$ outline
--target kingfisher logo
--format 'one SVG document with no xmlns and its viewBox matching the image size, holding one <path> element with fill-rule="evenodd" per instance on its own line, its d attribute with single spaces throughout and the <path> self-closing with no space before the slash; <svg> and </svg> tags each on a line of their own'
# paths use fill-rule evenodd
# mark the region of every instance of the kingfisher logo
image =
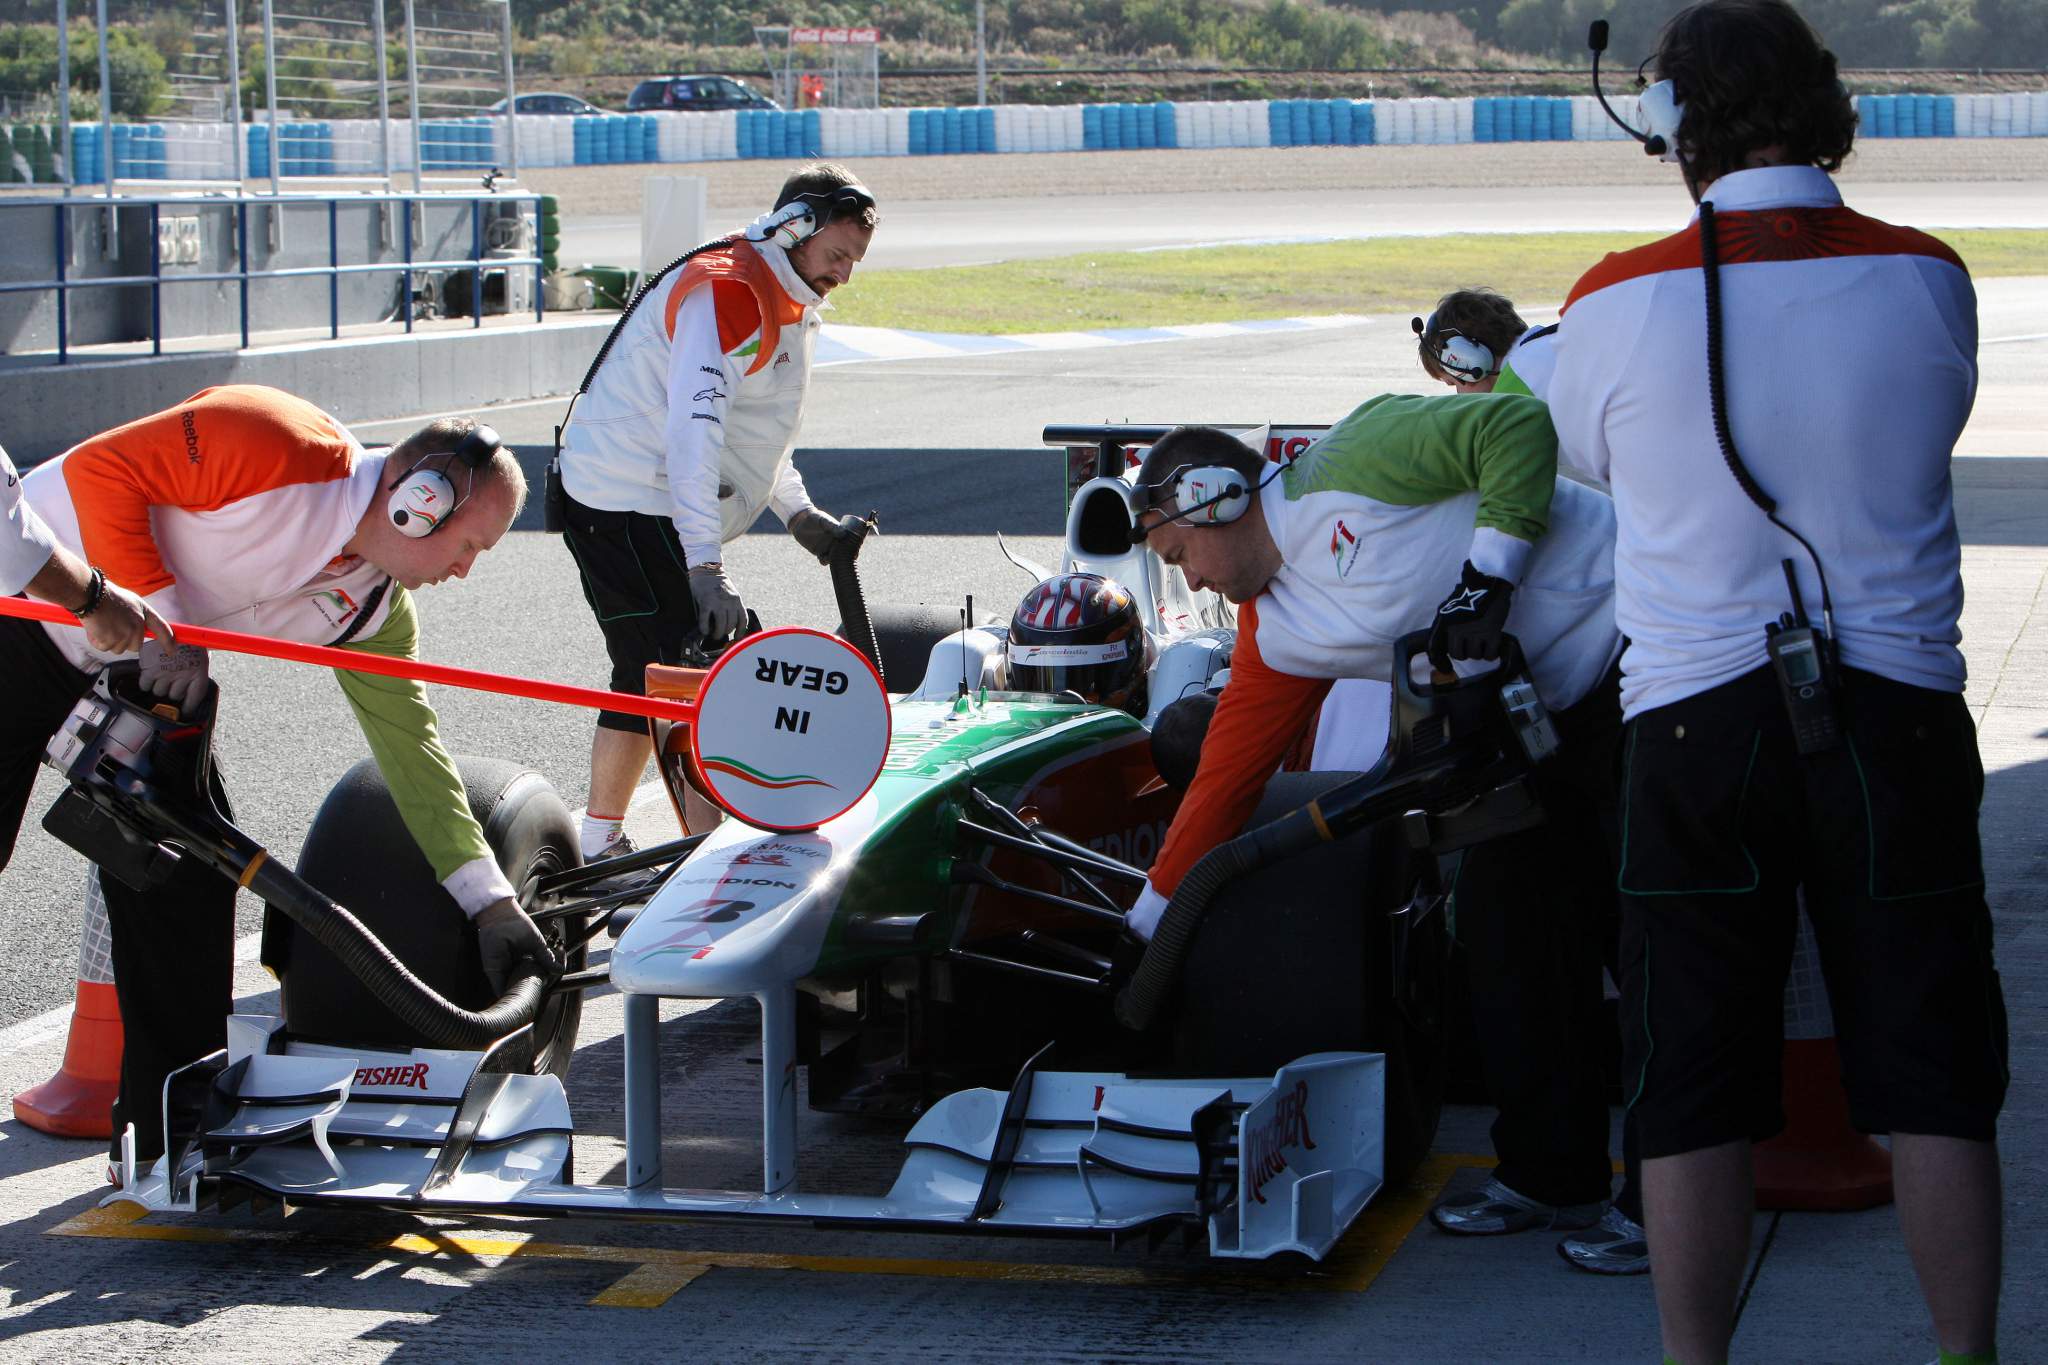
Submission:
<svg viewBox="0 0 2048 1365">
<path fill-rule="evenodd" d="M 379 1066 L 360 1068 L 355 1071 L 353 1081 L 354 1087 L 371 1088 L 411 1088 L 426 1091 L 430 1064 L 416 1063 L 399 1066 Z"/>
<path fill-rule="evenodd" d="M 1252 1197 L 1257 1203 L 1265 1204 L 1263 1189 L 1273 1179 L 1288 1169 L 1287 1151 L 1297 1148 L 1313 1151 L 1316 1147 L 1309 1134 L 1307 1106 L 1309 1092 L 1306 1081 L 1299 1081 L 1292 1092 L 1280 1097 L 1270 1118 L 1247 1131 L 1244 1138 L 1246 1150 L 1241 1155 L 1241 1170 L 1250 1175 Z"/>
<path fill-rule="evenodd" d="M 1356 562 L 1360 548 L 1360 542 L 1340 518 L 1335 523 L 1330 542 L 1330 550 L 1339 578 L 1346 578 Z"/>
</svg>

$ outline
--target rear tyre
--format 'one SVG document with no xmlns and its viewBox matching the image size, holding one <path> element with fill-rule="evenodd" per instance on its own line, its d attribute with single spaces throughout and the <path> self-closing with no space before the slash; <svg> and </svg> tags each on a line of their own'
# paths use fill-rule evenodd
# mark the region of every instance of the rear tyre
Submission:
<svg viewBox="0 0 2048 1365">
<path fill-rule="evenodd" d="M 374 761 L 366 758 L 351 768 L 328 794 L 304 843 L 297 870 L 308 883 L 352 912 L 421 979 L 459 1007 L 480 1010 L 496 1000 L 482 971 L 474 926 L 439 882 L 405 826 Z M 273 909 L 265 917 L 263 961 L 279 976 L 285 1027 L 295 1037 L 347 1045 L 410 1048 L 423 1043 L 329 952 Z M 520 891 L 539 876 L 580 863 L 577 827 L 567 808 L 544 777 L 519 763 L 460 756 L 455 761 L 473 813 L 508 880 Z M 566 1076 L 580 1020 L 581 994 L 566 991 L 549 996 L 533 1026 L 533 1071 Z M 558 920 L 541 926 L 559 954 L 582 925 Z M 583 966 L 582 947 L 565 955 L 569 971 Z"/>
<path fill-rule="evenodd" d="M 887 687 L 892 693 L 914 691 L 922 683 L 933 646 L 960 629 L 959 608 L 951 607 L 892 603 L 869 606 L 869 616 Z M 845 639 L 846 626 L 842 621 L 837 632 Z"/>
<path fill-rule="evenodd" d="M 1390 1185 L 1405 1179 L 1428 1153 L 1440 1118 L 1445 1070 L 1443 988 L 1448 937 L 1442 908 L 1423 918 L 1397 952 L 1397 912 L 1421 880 L 1434 885 L 1434 859 L 1407 848 L 1394 821 L 1233 880 L 1212 902 L 1186 960 L 1174 1030 L 1175 1068 L 1216 1076 L 1260 1076 L 1308 1053 L 1337 1050 L 1381 1052 L 1386 1055 L 1385 1178 Z M 1347 779 L 1351 774 L 1303 773 L 1276 776 L 1250 824 L 1270 820 Z"/>
</svg>

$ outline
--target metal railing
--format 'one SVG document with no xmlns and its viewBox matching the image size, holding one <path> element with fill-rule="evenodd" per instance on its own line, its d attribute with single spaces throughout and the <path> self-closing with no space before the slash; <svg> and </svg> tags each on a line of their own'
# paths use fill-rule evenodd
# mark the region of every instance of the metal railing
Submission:
<svg viewBox="0 0 2048 1365">
<path fill-rule="evenodd" d="M 206 198 L 123 198 L 115 202 L 78 198 L 9 201 L 8 208 L 46 208 L 52 215 L 55 267 L 54 279 L 0 282 L 0 295 L 48 291 L 55 292 L 58 365 L 70 363 L 69 308 L 72 290 L 147 287 L 150 291 L 150 354 L 163 354 L 162 295 L 165 286 L 231 283 L 239 286 L 239 347 L 247 350 L 251 336 L 251 282 L 324 276 L 328 282 L 329 338 L 339 339 L 341 324 L 340 282 L 343 275 L 395 274 L 401 277 L 399 319 L 408 335 L 415 329 L 414 277 L 429 272 L 468 272 L 472 328 L 482 328 L 484 309 L 484 276 L 504 270 L 509 306 L 511 271 L 529 268 L 533 273 L 533 315 L 536 322 L 544 319 L 543 268 L 541 256 L 485 256 L 485 206 L 523 203 L 538 217 L 539 193 L 496 193 L 486 196 L 384 192 L 334 196 Z M 149 211 L 150 274 L 72 278 L 69 268 L 73 215 L 144 209 Z M 249 268 L 250 209 L 278 210 L 282 205 L 326 204 L 328 264 L 253 270 Z M 160 228 L 166 205 L 178 209 L 225 209 L 232 215 L 237 269 L 222 271 L 185 271 L 165 277 Z M 404 248 L 401 261 L 341 263 L 339 218 L 342 205 L 403 204 L 405 221 L 397 235 Z M 452 259 L 414 259 L 415 217 L 423 204 L 445 204 L 468 201 L 471 230 L 471 255 Z"/>
</svg>

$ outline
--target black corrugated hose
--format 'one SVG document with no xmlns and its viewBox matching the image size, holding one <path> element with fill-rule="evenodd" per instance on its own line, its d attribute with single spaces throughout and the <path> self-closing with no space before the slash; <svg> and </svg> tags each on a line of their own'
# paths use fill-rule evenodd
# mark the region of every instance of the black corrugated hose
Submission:
<svg viewBox="0 0 2048 1365">
<path fill-rule="evenodd" d="M 828 552 L 828 565 L 836 603 L 848 642 L 860 651 L 874 666 L 879 677 L 883 674 L 882 658 L 869 616 L 857 566 L 857 560 L 865 539 L 875 528 L 875 514 L 872 510 L 858 525 L 862 528 L 857 534 L 845 535 L 835 540 Z"/>
<path fill-rule="evenodd" d="M 352 914 L 265 855 L 248 880 L 248 888 L 327 948 L 385 1005 L 430 1046 L 472 1050 L 484 1049 L 534 1020 L 545 997 L 545 980 L 540 967 L 529 960 L 518 965 L 513 983 L 498 1001 L 481 1011 L 470 1011 L 450 1002 L 417 977 Z"/>
</svg>

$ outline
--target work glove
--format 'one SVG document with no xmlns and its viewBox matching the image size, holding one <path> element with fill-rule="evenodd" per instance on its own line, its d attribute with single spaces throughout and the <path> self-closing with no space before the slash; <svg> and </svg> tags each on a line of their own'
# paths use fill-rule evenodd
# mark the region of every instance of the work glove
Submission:
<svg viewBox="0 0 2048 1365">
<path fill-rule="evenodd" d="M 529 917 L 510 898 L 497 900 L 477 914 L 474 919 L 483 970 L 493 991 L 503 995 L 520 962 L 530 961 L 538 964 L 548 976 L 559 975 L 560 966 L 542 933 Z"/>
<path fill-rule="evenodd" d="M 788 522 L 788 529 L 793 538 L 822 565 L 829 565 L 831 550 L 841 541 L 862 539 L 869 526 L 865 519 L 853 514 L 838 518 L 813 508 L 800 511 Z"/>
<path fill-rule="evenodd" d="M 695 609 L 697 625 L 703 639 L 707 642 L 736 636 L 745 624 L 745 609 L 739 594 L 719 562 L 691 566 L 687 574 Z"/>
<path fill-rule="evenodd" d="M 1125 919 L 1125 929 L 1139 941 L 1146 943 L 1150 942 L 1169 902 L 1168 898 L 1157 892 L 1147 881 Z"/>
<path fill-rule="evenodd" d="M 182 714 L 194 707 L 203 699 L 209 673 L 209 655 L 207 649 L 197 646 L 151 639 L 142 644 L 139 656 L 141 686 L 146 692 L 170 703 Z"/>
<path fill-rule="evenodd" d="M 1469 560 L 1464 563 L 1459 585 L 1438 607 L 1426 649 L 1433 668 L 1440 672 L 1451 672 L 1451 661 L 1464 659 L 1493 660 L 1499 658 L 1514 586 L 1506 580 L 1479 572 Z"/>
</svg>

